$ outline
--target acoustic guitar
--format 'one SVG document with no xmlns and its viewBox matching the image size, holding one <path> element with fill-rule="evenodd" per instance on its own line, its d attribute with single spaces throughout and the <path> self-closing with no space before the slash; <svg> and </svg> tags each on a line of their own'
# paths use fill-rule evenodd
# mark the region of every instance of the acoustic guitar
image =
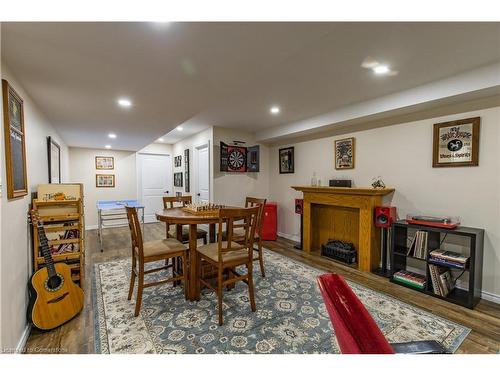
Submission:
<svg viewBox="0 0 500 375">
<path fill-rule="evenodd" d="M 54 264 L 49 247 L 43 224 L 35 210 L 32 210 L 30 214 L 33 225 L 36 226 L 39 238 L 40 250 L 44 257 L 46 266 L 40 269 L 32 275 L 28 283 L 29 295 L 29 302 L 27 316 L 29 321 L 37 328 L 41 330 L 49 330 L 57 327 L 67 322 L 77 315 L 83 309 L 84 294 L 82 289 L 74 283 L 71 277 L 71 269 L 66 263 L 58 263 Z"/>
</svg>

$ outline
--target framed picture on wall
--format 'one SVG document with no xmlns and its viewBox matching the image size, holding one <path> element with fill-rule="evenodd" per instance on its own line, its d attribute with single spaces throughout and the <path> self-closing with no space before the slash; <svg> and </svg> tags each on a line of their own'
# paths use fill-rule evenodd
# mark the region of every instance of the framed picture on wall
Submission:
<svg viewBox="0 0 500 375">
<path fill-rule="evenodd" d="M 184 152 L 184 170 L 185 188 L 185 192 L 190 192 L 190 179 L 189 160 L 189 149 L 185 149 Z"/>
<path fill-rule="evenodd" d="M 247 152 L 247 171 L 250 172 L 259 172 L 260 147 L 261 146 L 258 145 L 254 146 L 248 147 Z"/>
<path fill-rule="evenodd" d="M 175 173 L 174 174 L 174 187 L 182 187 L 183 185 L 183 173 L 181 172 L 177 172 Z"/>
<path fill-rule="evenodd" d="M 27 195 L 28 191 L 26 160 L 25 132 L 24 121 L 24 107 L 23 100 L 9 84 L 6 80 L 2 80 L 3 107 L 5 148 L 7 194 L 8 199 L 12 199 Z"/>
<path fill-rule="evenodd" d="M 60 147 L 58 143 L 54 141 L 52 137 L 48 136 L 47 139 L 48 168 L 49 183 L 61 183 L 61 173 L 60 152 Z"/>
<path fill-rule="evenodd" d="M 335 169 L 339 170 L 344 169 L 353 169 L 355 166 L 355 137 L 341 139 L 335 141 L 334 153 L 335 157 Z"/>
<path fill-rule="evenodd" d="M 183 156 L 179 155 L 175 157 L 174 158 L 174 167 L 181 167 L 182 163 L 182 157 Z"/>
<path fill-rule="evenodd" d="M 480 117 L 471 118 L 434 124 L 433 143 L 433 167 L 451 167 L 474 166 L 478 166 L 479 160 L 479 143 Z"/>
<path fill-rule="evenodd" d="M 114 168 L 114 157 L 100 156 L 96 156 L 95 159 L 95 166 L 97 170 L 113 170 Z"/>
<path fill-rule="evenodd" d="M 294 173 L 294 147 L 286 147 L 288 148 L 283 148 L 279 149 L 279 173 L 281 174 L 290 173 Z"/>
<path fill-rule="evenodd" d="M 96 174 L 96 187 L 103 188 L 114 188 L 115 186 L 115 175 L 111 174 Z"/>
</svg>

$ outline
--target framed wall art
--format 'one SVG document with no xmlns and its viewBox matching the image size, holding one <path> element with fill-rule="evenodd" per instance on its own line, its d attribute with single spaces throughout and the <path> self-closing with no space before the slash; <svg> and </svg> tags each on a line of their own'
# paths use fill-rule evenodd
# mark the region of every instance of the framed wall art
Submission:
<svg viewBox="0 0 500 375">
<path fill-rule="evenodd" d="M 24 121 L 24 107 L 23 100 L 9 84 L 6 80 L 2 80 L 3 106 L 5 146 L 6 175 L 7 189 L 7 195 L 8 199 L 12 199 L 27 195 L 28 191 L 26 160 L 25 132 Z"/>
<path fill-rule="evenodd" d="M 48 177 L 49 183 L 61 183 L 61 178 L 60 147 L 58 143 L 54 141 L 52 137 L 48 136 L 47 139 L 47 144 L 48 166 Z"/>
<path fill-rule="evenodd" d="M 339 170 L 346 169 L 353 169 L 355 166 L 355 137 L 341 139 L 335 141 L 334 151 L 335 159 L 335 169 Z"/>
<path fill-rule="evenodd" d="M 111 174 L 96 174 L 96 187 L 103 188 L 114 188 L 115 186 L 115 175 Z"/>
<path fill-rule="evenodd" d="M 259 172 L 260 153 L 260 149 L 259 145 L 255 145 L 257 146 L 248 147 L 247 152 L 247 171 L 250 172 Z"/>
<path fill-rule="evenodd" d="M 290 173 L 294 173 L 294 147 L 286 147 L 288 148 L 283 148 L 279 149 L 279 173 L 281 174 Z"/>
<path fill-rule="evenodd" d="M 96 156 L 95 159 L 95 166 L 97 170 L 113 170 L 114 168 L 114 157 L 102 156 Z"/>
<path fill-rule="evenodd" d="M 182 187 L 183 185 L 183 173 L 181 172 L 177 172 L 175 173 L 174 174 L 174 187 Z"/>
<path fill-rule="evenodd" d="M 433 141 L 433 167 L 451 167 L 478 166 L 479 162 L 479 143 L 480 117 L 469 118 L 453 121 L 434 124 Z"/>
<path fill-rule="evenodd" d="M 184 152 L 184 172 L 185 192 L 190 192 L 190 180 L 189 159 L 189 149 L 185 149 Z"/>
<path fill-rule="evenodd" d="M 174 167 L 181 167 L 182 163 L 182 157 L 183 156 L 179 155 L 175 157 L 174 158 Z"/>
</svg>

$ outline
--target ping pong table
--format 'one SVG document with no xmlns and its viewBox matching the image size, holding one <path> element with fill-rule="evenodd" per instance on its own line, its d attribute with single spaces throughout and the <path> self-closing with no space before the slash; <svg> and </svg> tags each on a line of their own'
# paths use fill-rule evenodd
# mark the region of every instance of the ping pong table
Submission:
<svg viewBox="0 0 500 375">
<path fill-rule="evenodd" d="M 143 234 L 144 232 L 144 205 L 137 200 L 97 200 L 98 222 L 98 240 L 101 252 L 103 252 L 103 239 L 102 232 L 105 227 L 116 227 L 128 225 L 128 221 L 126 213 L 125 207 L 134 207 L 141 211 L 140 219 L 142 224 Z"/>
</svg>

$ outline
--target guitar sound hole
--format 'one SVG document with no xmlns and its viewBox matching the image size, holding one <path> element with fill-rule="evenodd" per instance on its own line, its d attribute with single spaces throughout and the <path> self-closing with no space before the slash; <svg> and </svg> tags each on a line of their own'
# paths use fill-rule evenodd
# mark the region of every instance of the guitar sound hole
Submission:
<svg viewBox="0 0 500 375">
<path fill-rule="evenodd" d="M 63 280 L 62 276 L 58 275 L 55 275 L 48 278 L 46 284 L 47 289 L 52 290 L 56 290 L 60 288 L 64 280 Z"/>
</svg>

